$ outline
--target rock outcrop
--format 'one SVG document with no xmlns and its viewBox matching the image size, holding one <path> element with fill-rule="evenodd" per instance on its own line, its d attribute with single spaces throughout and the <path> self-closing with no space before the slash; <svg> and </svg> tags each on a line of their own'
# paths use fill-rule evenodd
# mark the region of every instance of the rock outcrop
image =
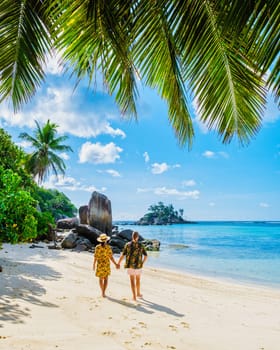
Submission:
<svg viewBox="0 0 280 350">
<path fill-rule="evenodd" d="M 88 205 L 84 205 L 79 208 L 79 212 L 80 224 L 86 224 L 87 226 L 88 222 Z"/>
<path fill-rule="evenodd" d="M 80 251 L 85 250 L 94 251 L 95 246 L 100 243 L 96 240 L 102 232 L 110 236 L 109 244 L 112 248 L 113 252 L 117 254 L 121 252 L 127 242 L 131 241 L 133 231 L 129 229 L 119 231 L 117 226 L 112 227 L 112 219 L 111 202 L 106 196 L 95 191 L 92 195 L 88 205 L 81 206 L 79 209 L 79 218 L 69 218 L 58 220 L 56 228 L 57 232 L 63 232 L 60 241 L 61 248 L 67 249 L 71 249 Z M 146 248 L 148 250 L 158 251 L 160 248 L 160 242 L 157 240 L 146 240 L 140 234 L 139 240 Z M 58 238 L 57 234 L 54 240 L 55 245 Z"/>
<path fill-rule="evenodd" d="M 89 202 L 88 209 L 88 224 L 93 227 L 110 236 L 112 233 L 112 218 L 111 201 L 104 195 L 95 191 L 94 191 Z"/>
<path fill-rule="evenodd" d="M 78 227 L 68 232 L 62 240 L 61 245 L 62 248 L 67 249 L 79 250 L 80 251 L 85 250 L 94 251 L 95 246 L 100 243 L 96 240 L 101 233 L 101 232 L 93 228 L 88 225 L 79 225 Z M 127 242 L 131 241 L 132 237 L 132 230 L 125 230 L 118 232 L 116 229 L 114 233 L 108 242 L 112 249 L 114 254 L 120 254 L 124 247 Z M 160 243 L 157 239 L 149 240 L 145 239 L 139 235 L 139 240 L 145 247 L 147 251 L 160 251 Z"/>
<path fill-rule="evenodd" d="M 63 229 L 67 230 L 75 228 L 79 223 L 79 219 L 76 217 L 72 217 L 74 218 L 66 218 L 58 220 L 56 224 L 57 229 Z"/>
</svg>

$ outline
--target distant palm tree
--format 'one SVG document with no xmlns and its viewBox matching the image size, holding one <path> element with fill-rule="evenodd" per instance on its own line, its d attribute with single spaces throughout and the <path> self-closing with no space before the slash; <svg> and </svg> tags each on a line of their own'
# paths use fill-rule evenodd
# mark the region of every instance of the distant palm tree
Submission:
<svg viewBox="0 0 280 350">
<path fill-rule="evenodd" d="M 29 154 L 27 158 L 26 165 L 27 170 L 32 174 L 34 178 L 38 180 L 38 183 L 42 183 L 49 173 L 51 169 L 57 177 L 59 171 L 60 173 L 64 174 L 66 166 L 62 158 L 61 158 L 54 152 L 71 151 L 73 149 L 69 146 L 60 144 L 67 139 L 67 136 L 56 137 L 57 129 L 58 125 L 52 123 L 48 120 L 46 124 L 41 128 L 38 122 L 35 121 L 37 128 L 33 136 L 31 136 L 25 132 L 20 134 L 19 137 L 31 143 L 33 148 L 35 149 L 33 153 Z"/>
<path fill-rule="evenodd" d="M 224 142 L 230 142 L 235 135 L 241 143 L 247 143 L 260 130 L 268 90 L 273 91 L 275 97 L 279 102 L 280 90 L 280 36 L 279 24 L 280 12 L 280 0 L 93 0 L 0 0 L 0 102 L 5 99 L 11 99 L 15 110 L 32 97 L 44 79 L 44 63 L 48 54 L 58 51 L 62 57 L 61 63 L 76 75 L 78 81 L 87 76 L 92 84 L 98 70 L 102 73 L 109 92 L 113 94 L 123 113 L 133 116 L 137 115 L 136 107 L 139 79 L 150 88 L 156 89 L 158 93 L 167 103 L 169 120 L 180 143 L 192 142 L 194 131 L 189 98 L 194 97 L 201 121 L 210 129 L 215 130 Z"/>
</svg>

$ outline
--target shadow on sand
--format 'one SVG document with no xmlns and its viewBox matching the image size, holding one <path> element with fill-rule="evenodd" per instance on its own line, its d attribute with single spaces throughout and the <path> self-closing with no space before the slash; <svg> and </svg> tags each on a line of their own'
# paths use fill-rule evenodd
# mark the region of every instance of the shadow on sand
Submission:
<svg viewBox="0 0 280 350">
<path fill-rule="evenodd" d="M 0 276 L 0 328 L 4 327 L 2 322 L 23 323 L 23 318 L 30 316 L 30 310 L 27 305 L 25 308 L 19 305 L 18 301 L 22 300 L 29 303 L 47 307 L 57 307 L 59 306 L 45 301 L 43 296 L 47 293 L 45 289 L 37 280 L 56 280 L 60 278 L 61 274 L 46 265 L 40 263 L 24 262 L 12 260 L 6 258 L 4 259 L 0 259 L 0 263 L 3 268 L 3 271 Z"/>
<path fill-rule="evenodd" d="M 152 314 L 156 311 L 163 312 L 173 316 L 179 317 L 183 317 L 186 315 L 177 312 L 174 310 L 163 305 L 154 303 L 147 300 L 143 298 L 140 299 L 136 302 L 125 300 L 121 300 L 110 297 L 107 297 L 107 299 L 113 302 L 115 302 L 125 306 L 128 307 L 135 309 L 138 311 L 148 314 Z"/>
</svg>

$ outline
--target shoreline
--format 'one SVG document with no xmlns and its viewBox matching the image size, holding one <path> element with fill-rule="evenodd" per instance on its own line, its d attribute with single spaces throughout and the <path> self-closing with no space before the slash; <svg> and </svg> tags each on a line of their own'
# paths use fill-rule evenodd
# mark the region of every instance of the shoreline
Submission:
<svg viewBox="0 0 280 350">
<path fill-rule="evenodd" d="M 177 274 L 192 278 L 197 278 L 199 279 L 212 281 L 218 283 L 241 286 L 252 288 L 276 291 L 280 292 L 280 285 L 276 283 L 262 283 L 257 280 L 241 279 L 237 279 L 237 278 L 220 275 L 221 276 L 208 274 L 201 271 L 198 272 L 182 270 L 174 268 L 168 268 L 159 264 L 155 264 L 154 266 L 149 266 L 149 268 L 153 268 L 171 273 Z"/>
<path fill-rule="evenodd" d="M 143 227 L 139 229 L 141 234 L 148 239 L 157 238 L 161 243 L 161 249 L 159 253 L 151 254 L 150 265 L 161 268 L 165 268 L 210 278 L 220 279 L 241 284 L 257 286 L 270 287 L 278 289 L 280 286 L 279 268 L 280 270 L 279 247 L 279 225 L 265 224 L 258 225 L 251 223 L 227 223 L 207 222 L 200 225 L 194 225 L 190 228 L 180 225 L 174 225 L 166 228 L 161 226 Z M 134 231 L 134 226 L 127 226 Z"/>
<path fill-rule="evenodd" d="M 0 263 L 4 269 L 0 276 L 0 349 L 11 349 L 48 350 L 54 348 L 62 350 L 76 350 L 78 346 L 85 350 L 98 346 L 110 350 L 154 349 L 229 350 L 243 349 L 250 350 L 278 350 L 280 339 L 280 292 L 271 288 L 242 285 L 210 278 L 149 266 L 149 259 L 144 267 L 141 286 L 144 297 L 136 303 L 132 302 L 128 276 L 122 265 L 119 271 L 113 267 L 109 281 L 107 298 L 101 298 L 97 279 L 92 270 L 92 255 L 87 252 L 75 252 L 64 250 L 53 250 L 46 248 L 29 248 L 30 244 L 14 245 L 3 244 L 3 248 L 0 252 Z"/>
</svg>

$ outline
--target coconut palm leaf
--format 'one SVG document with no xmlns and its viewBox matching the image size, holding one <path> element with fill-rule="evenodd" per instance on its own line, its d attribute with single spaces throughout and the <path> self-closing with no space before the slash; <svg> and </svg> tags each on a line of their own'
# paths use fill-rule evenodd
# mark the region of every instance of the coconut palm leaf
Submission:
<svg viewBox="0 0 280 350">
<path fill-rule="evenodd" d="M 103 74 L 104 81 L 104 85 L 111 94 L 115 93 L 115 98 L 123 113 L 129 115 L 136 116 L 136 108 L 135 103 L 137 95 L 137 91 L 134 66 L 130 56 L 130 52 L 131 40 L 128 34 L 129 26 L 127 13 L 130 9 L 126 5 L 126 1 L 106 1 L 100 0 L 88 2 L 81 0 L 69 2 L 62 14 L 60 9 L 61 1 L 52 1 L 55 5 L 50 11 L 50 15 L 53 19 L 53 32 L 56 39 L 55 46 L 63 52 L 63 57 L 67 63 L 66 69 L 71 68 L 78 78 L 88 77 L 91 84 L 95 78 L 98 70 Z M 63 32 L 60 28 L 64 28 Z"/>
<path fill-rule="evenodd" d="M 187 103 L 185 86 L 182 74 L 182 67 L 178 48 L 175 39 L 171 24 L 169 20 L 170 6 L 166 6 L 167 1 L 154 1 L 152 6 L 150 1 L 141 1 L 134 9 L 135 16 L 134 37 L 136 38 L 133 50 L 133 56 L 141 76 L 147 85 L 158 90 L 160 96 L 166 100 L 168 105 L 169 117 L 170 122 L 181 145 L 188 141 L 190 147 L 194 134 L 193 127 L 191 118 Z"/>
<path fill-rule="evenodd" d="M 271 0 L 267 1 L 258 1 L 253 13 L 247 26 L 250 30 L 247 35 L 246 40 L 252 44 L 248 48 L 248 53 L 261 71 L 263 75 L 267 75 L 267 86 L 273 90 L 276 99 L 279 103 L 280 91 L 280 16 L 280 2 L 276 0 Z"/>
<path fill-rule="evenodd" d="M 222 1 L 216 9 L 214 2 L 199 1 L 190 1 L 184 6 L 178 7 L 173 15 L 172 22 L 177 23 L 176 30 L 177 45 L 182 49 L 182 59 L 184 71 L 184 77 L 194 92 L 196 99 L 197 107 L 200 118 L 210 129 L 216 130 L 224 142 L 229 142 L 235 134 L 241 143 L 245 143 L 258 132 L 261 124 L 261 114 L 265 99 L 264 83 L 258 74 L 252 72 L 252 64 L 239 47 L 239 40 L 232 38 L 232 22 L 221 18 L 221 12 L 226 16 L 231 16 L 232 9 L 228 6 L 221 11 Z"/>
<path fill-rule="evenodd" d="M 0 91 L 0 102 L 8 98 L 12 100 L 13 105 L 16 111 L 24 102 L 29 100 L 41 83 L 44 77 L 42 66 L 44 62 L 46 54 L 50 48 L 50 37 L 46 26 L 48 22 L 43 15 L 42 7 L 43 1 L 17 1 L 1 0 L 0 5 L 0 50 L 1 54 L 0 65 L 0 74 L 1 78 Z"/>
<path fill-rule="evenodd" d="M 0 69 L 1 75 L 0 96 L 1 100 L 11 98 L 15 109 L 28 100 L 36 90 L 44 77 L 41 65 L 46 53 L 50 50 L 50 39 L 54 49 L 61 51 L 65 68 L 77 76 L 77 81 L 88 76 L 90 86 L 94 85 L 97 73 L 101 70 L 107 90 L 113 94 L 123 113 L 136 117 L 137 81 L 138 76 L 146 85 L 156 89 L 161 97 L 167 101 L 169 119 L 180 144 L 191 143 L 194 135 L 187 90 L 196 99 L 200 118 L 209 128 L 217 131 L 223 142 L 230 142 L 235 135 L 241 143 L 246 143 L 255 136 L 260 128 L 268 88 L 273 89 L 275 96 L 279 101 L 280 76 L 279 71 L 279 3 L 275 0 L 230 1 L 226 0 L 55 0 L 23 0 L 13 1 L 3 0 L 0 5 Z"/>
</svg>

